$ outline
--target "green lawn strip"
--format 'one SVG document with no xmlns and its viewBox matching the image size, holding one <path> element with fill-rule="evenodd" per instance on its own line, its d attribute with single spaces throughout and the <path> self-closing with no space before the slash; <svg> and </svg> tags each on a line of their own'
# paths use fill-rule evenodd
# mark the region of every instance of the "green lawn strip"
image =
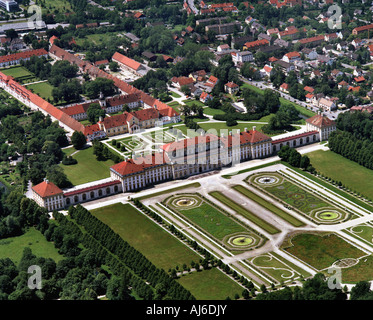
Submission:
<svg viewBox="0 0 373 320">
<path fill-rule="evenodd" d="M 232 300 L 237 292 L 240 296 L 244 288 L 226 275 L 217 268 L 213 268 L 198 272 L 194 272 L 180 277 L 177 281 L 184 287 L 188 290 L 195 296 L 197 300 L 224 300 L 229 296 Z"/>
<path fill-rule="evenodd" d="M 182 190 L 189 188 L 197 188 L 201 186 L 200 183 L 196 182 L 194 183 L 192 183 L 178 187 L 169 189 L 162 191 L 153 193 L 148 195 L 137 197 L 136 198 L 141 201 L 142 200 L 143 200 L 165 194 L 174 193 L 177 191 Z"/>
<path fill-rule="evenodd" d="M 184 220 L 175 212 L 167 208 L 167 209 L 161 204 L 160 203 L 156 203 L 156 207 L 150 205 L 149 207 L 154 211 L 159 214 L 162 218 L 168 220 L 168 217 L 164 215 L 161 211 L 161 210 L 172 213 L 173 218 L 177 220 L 179 222 L 183 224 L 185 223 L 185 220 Z M 204 238 L 205 241 L 209 242 L 210 245 L 216 248 L 218 248 L 214 242 L 204 233 L 198 229 L 199 235 L 200 237 Z M 188 238 L 194 241 L 195 241 L 195 239 L 191 233 L 189 232 L 189 228 L 184 228 L 181 232 Z M 219 259 L 223 259 L 224 257 L 212 249 L 208 249 L 208 250 L 211 254 L 213 251 L 213 255 Z M 207 250 L 203 245 L 199 244 L 199 245 Z M 225 251 L 228 253 L 229 255 L 229 251 Z M 224 248 L 224 250 L 228 250 L 226 249 Z"/>
<path fill-rule="evenodd" d="M 0 259 L 10 258 L 16 265 L 20 262 L 23 252 L 24 248 L 29 247 L 32 251 L 32 253 L 38 257 L 51 258 L 56 262 L 57 262 L 65 258 L 58 253 L 58 249 L 55 248 L 52 242 L 48 242 L 45 238 L 41 232 L 34 228 L 29 228 L 24 234 L 19 236 L 2 239 L 0 241 Z"/>
<path fill-rule="evenodd" d="M 307 178 L 324 187 L 330 190 L 338 195 L 342 198 L 348 199 L 349 200 L 354 203 L 371 212 L 373 211 L 373 206 L 370 205 L 365 202 L 362 201 L 356 197 L 348 193 L 319 178 L 311 174 L 310 173 L 294 167 L 290 165 L 285 162 L 279 162 L 282 164 L 290 168 L 296 172 L 297 174 L 302 175 Z"/>
<path fill-rule="evenodd" d="M 364 195 L 369 199 L 373 201 L 373 171 L 360 165 L 359 164 L 331 151 L 325 151 L 319 150 L 307 154 L 314 168 L 325 176 L 329 177 L 336 181 L 341 181 L 343 185 Z"/>
<path fill-rule="evenodd" d="M 303 222 L 295 218 L 295 217 L 279 208 L 271 203 L 266 201 L 262 198 L 256 194 L 244 187 L 240 185 L 238 185 L 233 187 L 233 189 L 234 189 L 253 201 L 270 211 L 291 224 L 296 227 L 300 227 L 305 225 Z"/>
<path fill-rule="evenodd" d="M 130 204 L 117 203 L 113 205 L 92 210 L 91 213 L 106 224 L 117 233 L 132 246 L 143 254 L 158 267 L 167 270 L 184 264 L 190 264 L 191 261 L 199 261 L 200 257 L 184 244 L 163 229 L 154 222 L 140 212 Z"/>
<path fill-rule="evenodd" d="M 78 161 L 76 165 L 68 165 L 68 166 L 60 164 L 68 178 L 73 185 L 78 185 L 110 177 L 110 167 L 114 165 L 114 163 L 112 160 L 102 161 L 98 161 L 93 153 L 93 148 L 92 147 L 85 149 L 78 152 L 72 157 Z"/>
<path fill-rule="evenodd" d="M 233 176 L 240 174 L 249 172 L 263 168 L 271 166 L 277 164 L 282 163 L 279 161 L 275 161 L 268 163 L 264 164 L 249 168 L 241 170 L 237 172 L 231 173 L 233 174 L 222 175 L 223 178 L 229 179 Z"/>
<path fill-rule="evenodd" d="M 7 68 L 5 69 L 1 69 L 0 71 L 6 75 L 14 77 L 16 79 L 22 77 L 20 78 L 27 77 L 34 77 L 34 75 L 25 68 L 21 66 L 17 66 L 15 67 Z"/>
<path fill-rule="evenodd" d="M 225 236 L 236 233 L 241 232 L 248 232 L 245 228 L 237 223 L 221 212 L 217 208 L 205 202 L 199 206 L 195 208 L 189 209 L 177 210 L 179 214 L 184 216 L 195 224 L 199 226 L 209 234 L 221 241 L 222 241 Z"/>
<path fill-rule="evenodd" d="M 302 233 L 294 236 L 291 240 L 291 245 L 284 248 L 285 251 L 290 253 L 318 270 L 322 270 L 331 266 L 335 261 L 346 258 L 352 258 L 356 259 L 366 255 L 366 253 L 355 247 L 340 237 L 334 234 L 320 234 Z"/>
<path fill-rule="evenodd" d="M 264 230 L 271 234 L 275 234 L 279 232 L 280 232 L 280 230 L 265 221 L 250 211 L 233 201 L 218 191 L 214 191 L 209 193 L 210 195 L 230 208 L 248 219 L 260 227 Z"/>
<path fill-rule="evenodd" d="M 53 98 L 52 93 L 54 87 L 47 82 L 44 82 L 40 83 L 32 84 L 25 87 L 29 90 L 30 90 L 41 97 L 46 100 L 51 99 Z"/>
</svg>

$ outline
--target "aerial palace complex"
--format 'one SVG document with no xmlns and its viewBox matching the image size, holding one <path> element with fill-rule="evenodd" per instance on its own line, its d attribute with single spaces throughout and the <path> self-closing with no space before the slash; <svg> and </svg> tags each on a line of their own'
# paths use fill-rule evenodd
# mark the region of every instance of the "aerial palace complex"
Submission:
<svg viewBox="0 0 373 320">
<path fill-rule="evenodd" d="M 277 153 L 284 144 L 294 148 L 328 139 L 330 133 L 336 129 L 335 122 L 319 114 L 306 120 L 306 132 L 285 138 L 274 140 L 255 128 L 238 133 L 230 134 L 226 137 L 207 133 L 202 135 L 165 144 L 156 152 L 150 155 L 127 160 L 114 165 L 110 169 L 110 175 L 112 181 L 81 188 L 77 187 L 72 190 L 63 191 L 47 180 L 33 187 L 33 197 L 37 203 L 51 211 L 65 208 L 72 204 L 85 202 L 112 195 L 121 192 L 132 192 L 159 183 L 171 180 L 180 179 L 214 170 L 219 170 L 224 167 L 249 160 L 267 158 Z"/>
</svg>

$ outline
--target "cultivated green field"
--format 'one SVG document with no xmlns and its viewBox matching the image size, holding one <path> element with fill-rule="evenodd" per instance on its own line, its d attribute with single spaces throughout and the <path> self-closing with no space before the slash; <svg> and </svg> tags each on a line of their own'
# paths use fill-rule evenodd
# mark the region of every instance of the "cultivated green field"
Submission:
<svg viewBox="0 0 373 320">
<path fill-rule="evenodd" d="M 130 204 L 117 203 L 113 205 L 90 211 L 91 213 L 110 227 L 132 246 L 143 254 L 158 267 L 167 270 L 170 268 L 174 268 L 178 265 L 180 268 L 184 263 L 190 265 L 191 261 L 198 262 L 201 257 L 149 219 Z"/>
<path fill-rule="evenodd" d="M 38 257 L 51 258 L 56 262 L 57 262 L 63 259 L 63 256 L 59 254 L 57 249 L 54 246 L 52 242 L 48 242 L 45 238 L 39 231 L 34 228 L 30 228 L 26 233 L 20 236 L 8 238 L 0 240 L 0 259 L 6 258 L 10 258 L 15 264 L 18 264 L 22 256 L 24 248 L 29 247 L 32 251 L 32 253 Z"/>
<path fill-rule="evenodd" d="M 290 253 L 319 270 L 321 270 L 329 267 L 338 260 L 348 258 L 356 259 L 365 255 L 365 253 L 342 239 L 342 238 L 334 234 L 314 234 L 305 233 L 296 235 L 290 240 L 291 242 L 290 246 L 286 245 L 285 246 L 284 250 Z"/>
<path fill-rule="evenodd" d="M 329 177 L 337 181 L 341 181 L 348 189 L 354 190 L 364 195 L 370 199 L 373 199 L 373 170 L 364 167 L 353 161 L 347 159 L 342 156 L 331 151 L 323 151 L 319 150 L 307 154 L 310 159 L 312 164 L 318 172 L 320 172 L 325 176 Z"/>
<path fill-rule="evenodd" d="M 102 161 L 97 161 L 96 157 L 93 153 L 93 148 L 91 147 L 86 149 L 78 151 L 73 157 L 75 159 L 79 162 L 75 165 L 70 165 L 68 166 L 60 164 L 68 178 L 73 185 L 77 185 L 111 177 L 110 176 L 109 168 L 115 164 L 112 160 Z M 68 155 L 72 150 L 69 148 L 62 151 Z"/>
<path fill-rule="evenodd" d="M 241 215 L 245 217 L 260 227 L 264 230 L 271 234 L 275 234 L 279 232 L 281 231 L 275 227 L 259 217 L 259 216 L 248 210 L 239 204 L 238 204 L 227 197 L 220 192 L 216 191 L 208 193 L 213 197 Z"/>
<path fill-rule="evenodd" d="M 34 75 L 25 68 L 21 66 L 16 66 L 18 67 L 14 67 L 2 69 L 0 71 L 6 75 L 14 77 L 16 79 L 22 77 L 30 77 Z"/>
<path fill-rule="evenodd" d="M 188 290 L 195 296 L 197 300 L 223 300 L 229 296 L 232 300 L 237 292 L 240 296 L 244 288 L 239 285 L 219 270 L 215 268 L 211 269 L 198 272 L 194 272 L 185 276 L 183 276 L 177 281 Z"/>
<path fill-rule="evenodd" d="M 252 192 L 243 186 L 238 185 L 236 186 L 232 187 L 243 195 L 267 209 L 285 220 L 291 224 L 296 227 L 300 227 L 305 225 L 304 223 L 297 219 L 295 217 L 284 211 L 279 208 L 271 203 L 266 201 L 262 198 L 256 194 Z"/>
<path fill-rule="evenodd" d="M 43 83 L 38 83 L 29 85 L 28 84 L 27 89 L 31 90 L 31 91 L 46 100 L 51 99 L 53 98 L 52 93 L 54 87 L 47 82 L 41 82 Z"/>
</svg>

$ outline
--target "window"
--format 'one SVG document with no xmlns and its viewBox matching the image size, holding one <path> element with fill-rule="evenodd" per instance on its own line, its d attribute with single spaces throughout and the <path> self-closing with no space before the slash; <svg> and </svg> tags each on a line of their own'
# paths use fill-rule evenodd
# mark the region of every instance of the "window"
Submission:
<svg viewBox="0 0 373 320">
<path fill-rule="evenodd" d="M 74 196 L 74 201 L 76 204 L 79 200 L 78 196 Z"/>
<path fill-rule="evenodd" d="M 90 198 L 93 199 L 95 196 L 93 190 L 90 194 Z"/>
</svg>

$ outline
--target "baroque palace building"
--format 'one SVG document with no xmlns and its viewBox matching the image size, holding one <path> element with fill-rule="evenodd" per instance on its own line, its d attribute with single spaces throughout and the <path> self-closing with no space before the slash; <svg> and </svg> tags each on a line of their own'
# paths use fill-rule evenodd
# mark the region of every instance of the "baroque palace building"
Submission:
<svg viewBox="0 0 373 320">
<path fill-rule="evenodd" d="M 63 209 L 76 204 L 98 199 L 119 193 L 131 192 L 143 189 L 162 182 L 185 178 L 190 176 L 212 171 L 220 170 L 225 167 L 232 166 L 238 163 L 255 159 L 262 159 L 275 155 L 284 144 L 293 147 L 298 147 L 328 139 L 329 133 L 335 130 L 335 122 L 319 114 L 306 120 L 307 124 L 306 132 L 283 138 L 273 139 L 255 128 L 237 133 L 230 133 L 226 136 L 207 133 L 191 138 L 181 140 L 162 145 L 157 152 L 149 155 L 135 157 L 114 165 L 110 169 L 110 181 L 94 184 L 87 187 L 76 187 L 72 189 L 63 191 L 49 181 L 45 181 L 33 187 L 33 198 L 37 203 L 50 211 Z"/>
</svg>

